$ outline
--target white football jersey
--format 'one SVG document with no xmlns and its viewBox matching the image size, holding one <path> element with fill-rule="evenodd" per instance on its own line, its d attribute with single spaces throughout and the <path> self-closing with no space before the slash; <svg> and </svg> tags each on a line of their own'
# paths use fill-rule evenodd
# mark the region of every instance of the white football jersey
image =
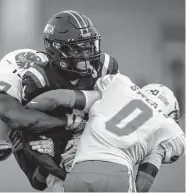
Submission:
<svg viewBox="0 0 186 193">
<path fill-rule="evenodd" d="M 84 161 L 91 160 L 99 160 L 112 162 L 127 165 L 130 170 L 132 170 L 134 165 L 138 163 L 145 158 L 145 156 L 161 143 L 175 138 L 183 134 L 183 132 L 176 122 L 173 119 L 165 117 L 159 108 L 157 103 L 152 101 L 142 92 L 140 88 L 133 83 L 129 78 L 120 74 L 114 75 L 108 75 L 98 80 L 96 86 L 102 93 L 102 98 L 94 103 L 89 112 L 89 119 L 79 142 L 75 159 L 73 164 Z"/>
<path fill-rule="evenodd" d="M 22 98 L 21 94 L 22 92 L 22 79 L 17 75 L 13 73 L 1 72 L 0 73 L 0 91 L 2 91 L 15 98 L 20 102 L 21 102 Z"/>
<path fill-rule="evenodd" d="M 0 91 L 4 91 L 5 92 L 11 96 L 17 99 L 21 102 L 22 98 L 22 79 L 21 79 L 26 72 L 31 69 L 34 64 L 39 63 L 43 63 L 48 61 L 47 57 L 43 54 L 31 49 L 21 49 L 10 52 L 1 59 L 0 64 Z"/>
</svg>

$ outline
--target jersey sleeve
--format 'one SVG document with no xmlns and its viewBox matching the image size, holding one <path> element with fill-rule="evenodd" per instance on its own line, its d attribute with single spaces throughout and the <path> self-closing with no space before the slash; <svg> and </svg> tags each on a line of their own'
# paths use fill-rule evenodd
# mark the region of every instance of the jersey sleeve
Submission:
<svg viewBox="0 0 186 193">
<path fill-rule="evenodd" d="M 108 74 L 113 74 L 113 75 L 119 72 L 119 66 L 117 61 L 114 57 L 109 55 L 109 54 L 104 53 L 103 55 L 102 53 L 100 60 L 103 65 L 102 67 L 101 76 L 102 77 Z"/>
<path fill-rule="evenodd" d="M 44 91 L 43 88 L 47 87 L 49 85 L 46 73 L 45 73 L 44 69 L 37 65 L 33 65 L 32 67 L 27 70 L 23 77 L 22 86 L 23 84 L 23 89 L 22 93 L 23 103 L 26 103 L 31 100 L 35 97 L 40 94 Z"/>
<path fill-rule="evenodd" d="M 39 110 L 44 112 L 48 112 L 52 111 L 58 107 L 61 106 L 69 108 L 74 108 L 79 110 L 88 111 L 92 104 L 99 99 L 100 99 L 101 95 L 99 91 L 78 91 L 63 89 L 59 89 L 55 90 L 52 90 L 44 93 L 38 96 L 28 103 L 27 106 L 29 108 Z"/>
<path fill-rule="evenodd" d="M 22 79 L 17 75 L 13 73 L 5 73 L 1 72 L 0 75 L 0 91 L 4 92 L 9 95 L 16 99 L 20 102 L 22 101 Z"/>
<path fill-rule="evenodd" d="M 152 164 L 156 166 L 158 169 L 159 170 L 162 163 L 162 159 L 163 161 L 165 151 L 163 147 L 161 146 L 157 146 L 159 147 L 154 148 L 152 152 L 147 155 L 140 164 L 142 164 L 147 163 L 147 162 Z"/>
<path fill-rule="evenodd" d="M 173 139 L 169 140 L 165 142 L 161 143 L 161 145 L 164 149 L 165 151 L 165 155 L 163 161 L 164 164 L 169 164 L 174 162 L 177 161 L 180 156 L 184 153 L 185 153 L 186 145 L 186 141 L 185 134 L 182 134 L 178 136 Z"/>
</svg>

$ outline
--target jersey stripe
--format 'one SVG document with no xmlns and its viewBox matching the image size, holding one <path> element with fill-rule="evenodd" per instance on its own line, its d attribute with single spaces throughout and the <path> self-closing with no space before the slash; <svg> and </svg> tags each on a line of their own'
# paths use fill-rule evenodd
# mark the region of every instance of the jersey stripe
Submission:
<svg viewBox="0 0 186 193">
<path fill-rule="evenodd" d="M 101 75 L 104 76 L 108 73 L 107 72 L 110 62 L 110 56 L 108 54 L 104 53 L 104 61 L 102 69 Z"/>
<path fill-rule="evenodd" d="M 73 17 L 77 23 L 80 29 L 81 33 L 83 33 L 83 29 L 81 29 L 82 27 L 77 17 L 73 14 L 71 10 L 67 10 L 69 11 L 65 11 L 63 12 L 67 13 Z"/>
<path fill-rule="evenodd" d="M 39 72 L 45 81 L 46 85 L 50 86 L 49 85 L 49 83 L 48 78 L 44 69 L 38 65 L 36 64 L 34 64 L 33 67 L 35 69 Z"/>
<path fill-rule="evenodd" d="M 42 88 L 43 86 L 40 81 L 37 77 L 36 75 L 29 71 L 28 70 L 25 74 L 25 76 L 31 77 L 31 78 L 36 84 L 38 88 Z"/>
<path fill-rule="evenodd" d="M 87 31 L 88 33 L 88 29 L 85 21 L 81 15 L 77 12 L 75 11 L 70 11 L 72 12 L 79 16 L 79 17 L 82 21 L 84 26 L 83 29 L 84 27 Z"/>
<path fill-rule="evenodd" d="M 39 88 L 45 87 L 47 85 L 45 80 L 41 73 L 35 69 L 31 67 L 32 68 L 28 68 L 30 69 L 25 73 L 25 77 L 26 76 L 32 77 L 30 78 L 33 79 L 35 83 L 36 83 Z"/>
</svg>

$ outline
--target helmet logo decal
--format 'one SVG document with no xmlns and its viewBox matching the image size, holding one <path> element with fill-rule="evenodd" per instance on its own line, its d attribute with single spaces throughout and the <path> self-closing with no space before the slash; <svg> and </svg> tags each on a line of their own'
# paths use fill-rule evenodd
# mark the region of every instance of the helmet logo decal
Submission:
<svg viewBox="0 0 186 193">
<path fill-rule="evenodd" d="M 53 34 L 54 32 L 55 26 L 51 25 L 52 24 L 47 24 L 44 30 L 44 33 L 49 34 Z"/>
<path fill-rule="evenodd" d="M 16 62 L 19 67 L 24 69 L 28 69 L 29 67 L 33 65 L 33 63 L 40 62 L 41 62 L 41 58 L 34 53 L 32 52 L 22 52 L 18 54 L 15 57 Z"/>
</svg>

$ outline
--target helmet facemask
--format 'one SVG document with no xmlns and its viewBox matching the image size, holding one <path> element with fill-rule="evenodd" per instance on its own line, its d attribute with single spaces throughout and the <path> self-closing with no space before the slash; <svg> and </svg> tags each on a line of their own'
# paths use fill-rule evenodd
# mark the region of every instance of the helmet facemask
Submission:
<svg viewBox="0 0 186 193">
<path fill-rule="evenodd" d="M 100 40 L 101 40 L 100 36 L 94 36 L 96 37 L 82 38 L 80 39 L 82 40 L 74 41 L 74 40 L 66 42 L 61 41 L 57 40 L 52 40 L 52 41 L 46 38 L 44 40 L 47 53 L 49 54 L 54 62 L 61 70 L 66 71 L 71 74 L 74 79 L 79 77 L 82 76 L 92 75 L 93 77 L 97 77 L 96 64 L 99 59 L 101 54 L 100 45 Z"/>
</svg>

